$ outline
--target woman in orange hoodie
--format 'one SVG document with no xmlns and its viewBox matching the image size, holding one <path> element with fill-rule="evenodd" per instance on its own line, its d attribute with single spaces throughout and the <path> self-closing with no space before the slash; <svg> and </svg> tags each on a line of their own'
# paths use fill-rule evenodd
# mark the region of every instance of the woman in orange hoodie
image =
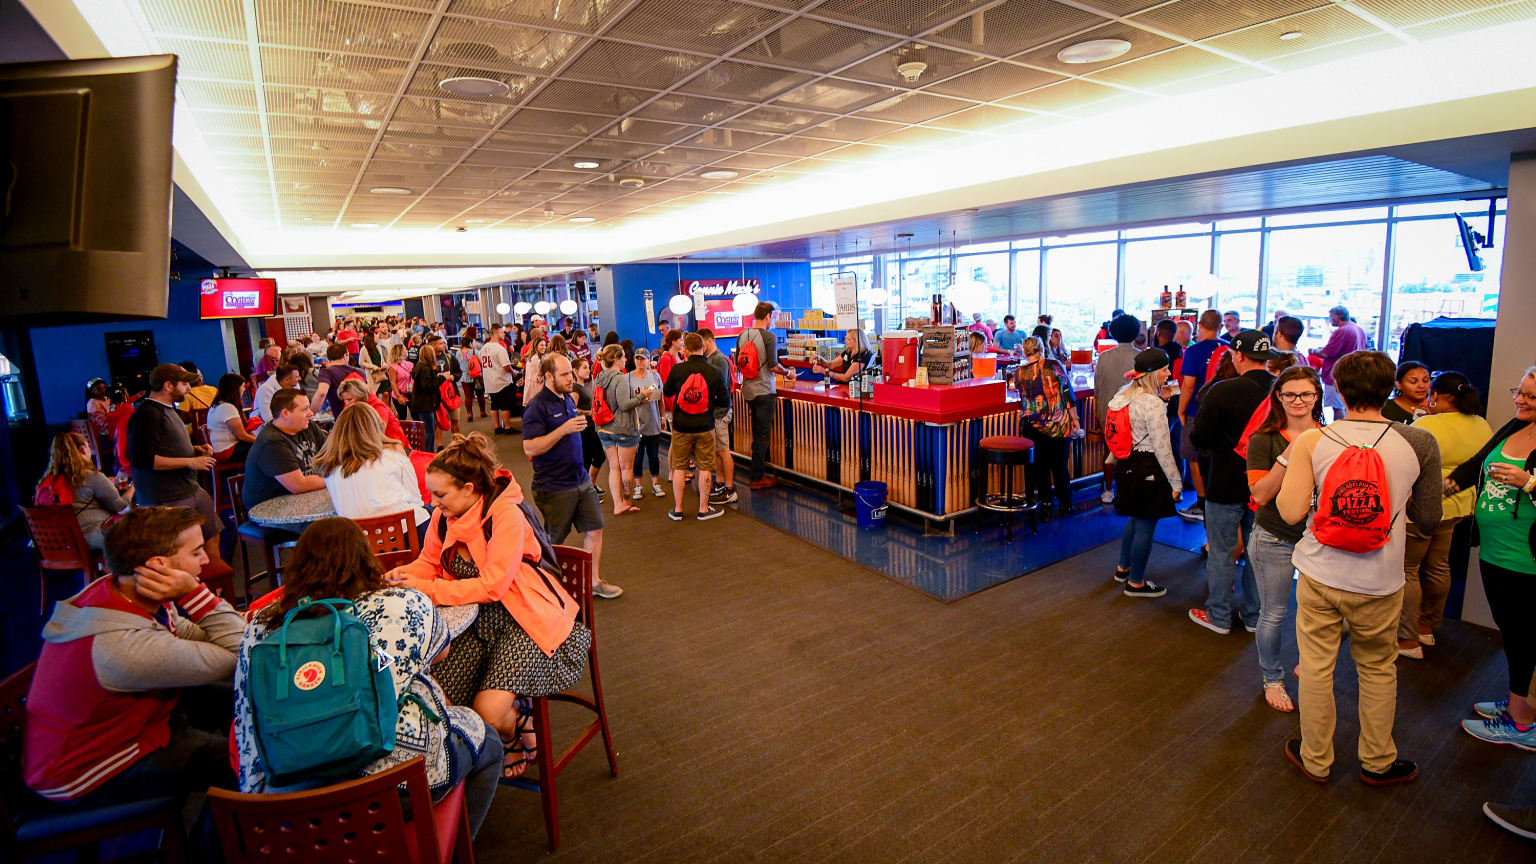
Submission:
<svg viewBox="0 0 1536 864">
<path fill-rule="evenodd" d="M 467 607 L 473 616 L 457 613 L 446 616 L 459 621 L 448 654 L 434 665 L 433 672 L 453 704 L 469 704 L 510 744 L 504 777 L 520 776 L 534 756 L 529 697 L 561 691 L 573 685 L 581 676 L 592 634 L 575 620 L 578 605 L 557 580 L 539 570 L 540 542 L 519 505 L 523 495 L 509 473 L 498 469 L 493 443 L 483 434 L 458 435 L 427 467 L 426 485 L 436 506 L 419 559 L 387 572 L 386 581 L 420 590 L 439 607 Z"/>
</svg>

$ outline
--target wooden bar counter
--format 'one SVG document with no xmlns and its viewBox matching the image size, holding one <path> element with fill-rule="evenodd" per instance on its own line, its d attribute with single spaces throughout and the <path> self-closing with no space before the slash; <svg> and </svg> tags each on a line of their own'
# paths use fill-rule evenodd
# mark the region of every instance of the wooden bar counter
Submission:
<svg viewBox="0 0 1536 864">
<path fill-rule="evenodd" d="M 1001 468 L 984 468 L 975 457 L 982 437 L 1019 434 L 1018 400 L 1000 379 L 972 379 L 949 385 L 910 387 L 876 384 L 873 397 L 857 398 L 844 385 L 780 379 L 768 462 L 777 470 L 849 490 L 862 479 L 886 482 L 889 502 L 923 517 L 948 520 L 973 510 L 976 497 L 984 491 L 1000 491 Z M 1078 411 L 1089 437 L 1075 441 L 1069 465 L 1073 478 L 1101 471 L 1104 449 L 1094 421 L 1093 390 L 1078 392 Z M 738 390 L 732 422 L 732 450 L 749 457 L 752 437 L 749 411 Z M 1023 469 L 1017 469 L 1015 489 L 1024 489 Z"/>
</svg>

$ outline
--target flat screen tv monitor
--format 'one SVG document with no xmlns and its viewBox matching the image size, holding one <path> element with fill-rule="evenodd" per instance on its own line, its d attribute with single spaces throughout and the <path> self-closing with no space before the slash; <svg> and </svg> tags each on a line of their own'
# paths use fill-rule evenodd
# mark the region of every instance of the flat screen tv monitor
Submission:
<svg viewBox="0 0 1536 864">
<path fill-rule="evenodd" d="M 208 278 L 200 280 L 200 314 L 203 319 L 260 318 L 276 316 L 277 285 L 275 279 L 253 278 Z"/>
<path fill-rule="evenodd" d="M 172 127 L 176 57 L 158 56 L 0 65 L 0 190 L 0 273 L 5 273 L 5 315 L 31 325 L 167 317 L 172 179 Z"/>
</svg>

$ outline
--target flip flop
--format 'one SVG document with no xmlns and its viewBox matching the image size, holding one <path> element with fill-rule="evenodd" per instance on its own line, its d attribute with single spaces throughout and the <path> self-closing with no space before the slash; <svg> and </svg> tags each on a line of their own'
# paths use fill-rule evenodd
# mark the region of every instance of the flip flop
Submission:
<svg viewBox="0 0 1536 864">
<path fill-rule="evenodd" d="M 625 515 L 631 513 L 640 513 L 642 509 L 634 506 L 629 506 L 624 509 L 616 511 L 613 515 L 618 516 Z"/>
</svg>

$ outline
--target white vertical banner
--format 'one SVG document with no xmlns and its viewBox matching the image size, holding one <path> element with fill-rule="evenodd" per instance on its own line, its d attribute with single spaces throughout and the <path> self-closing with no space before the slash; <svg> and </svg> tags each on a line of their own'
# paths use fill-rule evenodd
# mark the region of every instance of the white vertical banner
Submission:
<svg viewBox="0 0 1536 864">
<path fill-rule="evenodd" d="M 643 293 L 647 332 L 651 335 L 656 335 L 656 317 L 654 294 L 650 289 L 646 289 Z"/>
<path fill-rule="evenodd" d="M 858 329 L 860 325 L 858 320 L 857 297 L 857 276 L 853 272 L 834 275 L 832 282 L 834 295 L 836 327 L 841 330 Z"/>
</svg>

